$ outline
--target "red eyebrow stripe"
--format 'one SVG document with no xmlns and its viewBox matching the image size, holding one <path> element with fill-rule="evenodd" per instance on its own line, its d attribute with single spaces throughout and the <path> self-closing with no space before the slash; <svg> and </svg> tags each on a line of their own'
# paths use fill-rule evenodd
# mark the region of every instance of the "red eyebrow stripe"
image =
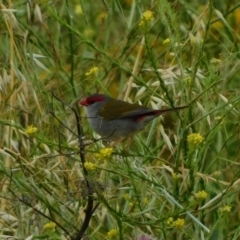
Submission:
<svg viewBox="0 0 240 240">
<path fill-rule="evenodd" d="M 91 97 L 86 99 L 88 103 L 89 102 L 93 102 L 91 101 L 98 102 L 105 100 L 104 99 L 104 97 L 98 96 L 94 97 Z"/>
<path fill-rule="evenodd" d="M 80 101 L 79 102 L 80 105 L 87 106 L 91 104 L 96 102 L 100 102 L 104 100 L 104 97 L 100 96 L 92 96 L 94 97 L 85 98 Z"/>
</svg>

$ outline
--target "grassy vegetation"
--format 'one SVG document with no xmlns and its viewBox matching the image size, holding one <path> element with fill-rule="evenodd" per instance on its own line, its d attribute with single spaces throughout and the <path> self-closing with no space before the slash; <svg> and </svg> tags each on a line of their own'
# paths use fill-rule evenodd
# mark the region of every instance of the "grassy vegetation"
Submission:
<svg viewBox="0 0 240 240">
<path fill-rule="evenodd" d="M 170 1 L 164 0 L 146 1 L 123 0 L 109 1 L 77 0 L 67 1 L 10 1 L 1 2 L 0 40 L 0 125 L 0 188 L 0 239 L 125 239 L 149 240 L 158 239 L 240 239 L 239 208 L 240 172 L 239 168 L 240 140 L 239 112 L 240 100 L 240 50 L 240 6 L 239 1 Z M 116 98 L 139 103 L 154 108 L 189 105 L 189 108 L 176 113 L 169 113 L 156 120 L 135 137 L 129 148 L 123 142 L 113 149 L 106 148 L 89 126 L 84 110 L 78 106 L 78 100 L 96 92 L 108 94 Z"/>
</svg>

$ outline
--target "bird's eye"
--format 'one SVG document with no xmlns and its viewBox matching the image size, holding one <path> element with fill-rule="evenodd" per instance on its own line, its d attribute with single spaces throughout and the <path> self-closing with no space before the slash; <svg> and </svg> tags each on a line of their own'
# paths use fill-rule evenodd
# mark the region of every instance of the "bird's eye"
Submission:
<svg viewBox="0 0 240 240">
<path fill-rule="evenodd" d="M 89 99 L 88 98 L 87 103 L 90 105 L 96 102 L 94 99 Z"/>
</svg>

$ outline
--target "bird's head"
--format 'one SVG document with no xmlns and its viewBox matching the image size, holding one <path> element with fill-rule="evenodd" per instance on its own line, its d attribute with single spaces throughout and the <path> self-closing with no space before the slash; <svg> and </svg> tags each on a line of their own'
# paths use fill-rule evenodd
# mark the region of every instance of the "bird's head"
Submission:
<svg viewBox="0 0 240 240">
<path fill-rule="evenodd" d="M 99 103 L 104 102 L 108 99 L 108 96 L 101 94 L 93 94 L 83 99 L 78 103 L 81 105 L 87 107 L 91 105 L 95 105 Z"/>
</svg>

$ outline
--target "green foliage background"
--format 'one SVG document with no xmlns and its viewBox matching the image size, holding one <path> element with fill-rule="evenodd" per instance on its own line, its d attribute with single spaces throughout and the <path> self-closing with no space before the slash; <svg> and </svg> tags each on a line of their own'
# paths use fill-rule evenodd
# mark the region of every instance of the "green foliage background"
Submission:
<svg viewBox="0 0 240 240">
<path fill-rule="evenodd" d="M 239 52 L 240 5 L 238 1 L 169 1 L 165 0 L 147 1 L 122 0 L 110 1 L 10 1 L 1 1 L 0 42 L 0 137 L 0 202 L 0 239 L 76 239 L 85 217 L 85 210 L 90 194 L 84 179 L 90 182 L 95 209 L 84 239 L 109 239 L 111 230 L 116 229 L 117 233 L 112 239 L 148 239 L 239 239 L 239 191 L 240 187 L 239 156 L 240 131 L 239 124 L 240 89 Z M 71 107 L 79 112 L 85 144 L 95 137 L 86 120 L 84 111 L 77 104 L 78 100 L 94 92 L 100 92 L 155 108 L 189 105 L 188 109 L 166 115 L 150 124 L 145 130 L 137 135 L 128 149 L 125 143 L 115 147 L 111 156 L 102 156 L 100 160 L 95 155 L 105 146 L 99 141 L 85 145 L 84 157 L 86 161 L 96 164 L 97 168 L 86 175 L 79 157 L 79 147 L 76 126 L 77 121 Z M 187 136 L 192 133 L 200 133 L 205 140 L 192 148 L 188 145 Z M 139 27 L 141 16 L 147 10 L 154 12 L 154 19 Z M 182 227 L 169 224 L 171 218 L 175 221 L 182 218 L 185 222 Z M 203 190 L 208 194 L 206 199 L 200 200 L 193 196 Z M 99 67 L 98 76 L 86 76 L 92 67 Z M 26 128 L 32 125 L 39 130 L 33 134 L 26 134 Z M 56 227 L 52 229 L 46 227 L 49 222 L 55 223 Z M 227 206 L 231 206 L 231 212 L 222 210 Z M 133 76 L 133 84 L 128 83 Z M 130 95 L 126 93 L 129 85 Z"/>
</svg>

